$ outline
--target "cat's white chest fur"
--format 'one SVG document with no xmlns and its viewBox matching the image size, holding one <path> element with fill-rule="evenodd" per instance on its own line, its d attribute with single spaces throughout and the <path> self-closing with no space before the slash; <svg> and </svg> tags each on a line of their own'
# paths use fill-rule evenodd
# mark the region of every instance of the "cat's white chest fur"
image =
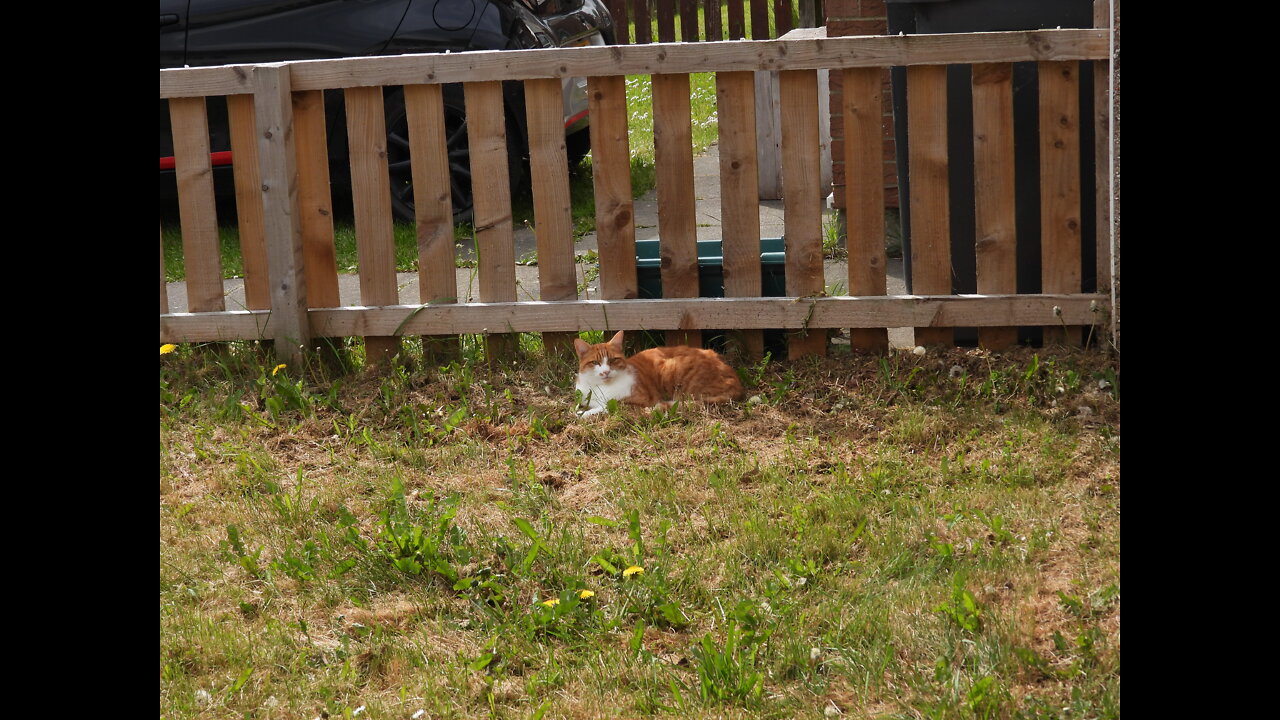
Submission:
<svg viewBox="0 0 1280 720">
<path fill-rule="evenodd" d="M 610 400 L 622 401 L 631 395 L 636 379 L 632 369 L 616 370 L 610 367 L 606 362 L 579 372 L 575 388 L 581 394 L 583 409 L 578 409 L 578 414 L 583 417 L 594 415 L 605 411 Z"/>
</svg>

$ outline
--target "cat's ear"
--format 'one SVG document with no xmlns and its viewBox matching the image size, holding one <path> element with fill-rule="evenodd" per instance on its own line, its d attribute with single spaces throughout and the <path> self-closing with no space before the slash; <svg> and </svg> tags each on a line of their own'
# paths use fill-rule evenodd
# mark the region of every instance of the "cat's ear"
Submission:
<svg viewBox="0 0 1280 720">
<path fill-rule="evenodd" d="M 623 341 L 624 331 L 618 331 L 610 340 L 607 344 L 614 348 L 620 353 L 623 351 Z"/>
<path fill-rule="evenodd" d="M 590 345 L 580 338 L 574 337 L 574 344 L 577 355 L 581 358 L 590 350 Z"/>
</svg>

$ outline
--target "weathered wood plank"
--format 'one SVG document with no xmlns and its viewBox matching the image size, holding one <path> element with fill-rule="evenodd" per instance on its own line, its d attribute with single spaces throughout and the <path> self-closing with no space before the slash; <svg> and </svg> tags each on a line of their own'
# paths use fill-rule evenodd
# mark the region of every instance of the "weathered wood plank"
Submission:
<svg viewBox="0 0 1280 720">
<path fill-rule="evenodd" d="M 540 295 L 542 300 L 572 300 L 577 298 L 577 281 L 574 260 L 574 244 L 567 156 L 563 119 L 563 90 L 559 80 L 539 79 L 525 82 L 525 97 L 528 127 Z M 544 345 L 549 355 L 560 354 L 571 357 L 573 335 L 548 332 L 544 337 Z"/>
<path fill-rule="evenodd" d="M 697 42 L 701 40 L 699 29 L 697 0 L 681 0 L 681 7 L 680 11 L 681 17 L 681 40 L 685 42 Z"/>
<path fill-rule="evenodd" d="M 825 287 L 822 258 L 822 200 L 820 190 L 821 170 L 816 71 L 783 71 L 780 75 L 780 95 L 782 107 L 787 108 L 787 121 L 782 126 L 782 147 L 784 188 L 786 287 L 788 295 L 805 296 L 823 294 Z M 788 336 L 788 353 L 791 358 L 826 354 L 827 334 L 825 330 L 807 330 Z"/>
<path fill-rule="evenodd" d="M 292 97 L 298 192 L 298 225 L 301 231 L 308 306 L 313 307 L 336 307 L 341 305 L 337 272 L 323 91 L 294 92 Z"/>
<path fill-rule="evenodd" d="M 473 187 L 475 222 L 475 237 L 480 297 L 483 302 L 515 301 L 516 297 L 514 246 L 504 107 L 501 84 L 496 81 L 465 84 L 465 98 L 469 147 Z M 502 326 L 489 327 L 485 338 L 486 354 L 490 359 L 509 358 L 516 348 L 516 338 L 505 333 Z"/>
<path fill-rule="evenodd" d="M 368 306 L 392 305 L 399 303 L 396 279 L 394 241 L 387 154 L 387 140 L 382 88 L 350 88 L 345 91 L 355 228 L 357 240 L 361 302 Z M 385 336 L 366 336 L 366 362 L 383 363 L 400 348 L 398 338 Z"/>
<path fill-rule="evenodd" d="M 744 6 L 741 2 L 735 2 L 731 0 L 728 3 L 728 11 L 727 15 L 728 29 L 729 34 L 727 40 L 734 41 L 747 39 Z"/>
<path fill-rule="evenodd" d="M 758 170 L 758 199 L 765 200 L 782 199 L 781 113 L 781 104 L 779 88 L 779 76 L 778 72 L 755 71 L 754 75 L 755 93 L 755 113 L 757 120 L 756 134 Z"/>
<path fill-rule="evenodd" d="M 245 277 L 244 286 L 247 310 L 268 309 L 270 305 L 270 287 L 268 274 L 260 175 L 255 127 L 255 114 L 252 95 L 235 95 L 227 98 L 239 236 Z"/>
<path fill-rule="evenodd" d="M 689 78 L 686 74 L 652 76 L 656 179 L 658 203 L 662 290 L 664 298 L 695 297 L 699 295 L 695 197 L 694 193 Z M 691 323 L 683 332 L 667 333 L 667 345 L 684 344 L 701 347 L 701 335 Z"/>
<path fill-rule="evenodd" d="M 885 295 L 887 291 L 883 175 L 883 106 L 881 70 L 873 68 L 844 69 L 842 76 L 845 166 L 848 268 L 848 293 L 857 296 Z M 884 352 L 888 349 L 887 329 L 851 329 L 851 347 L 865 351 Z"/>
<path fill-rule="evenodd" d="M 721 5 L 721 0 L 704 0 L 703 5 L 704 13 L 705 35 L 704 41 L 720 41 L 724 40 L 723 25 L 720 9 Z"/>
<path fill-rule="evenodd" d="M 928 66 L 907 68 L 910 199 L 912 291 L 921 294 L 950 294 L 952 290 L 950 240 L 948 170 L 946 67 Z M 915 335 L 917 345 L 954 345 L 954 333 L 949 329 L 917 327 Z"/>
<path fill-rule="evenodd" d="M 613 24 L 613 33 L 616 44 L 629 44 L 628 14 L 627 16 L 627 0 L 604 0 L 610 14 Z"/>
<path fill-rule="evenodd" d="M 952 327 L 1042 325 L 1055 317 L 1055 306 L 1066 323 L 1079 325 L 1104 321 L 1110 305 L 1106 296 L 1097 294 L 1074 295 L 825 297 L 811 298 L 707 298 L 610 301 L 588 300 L 553 302 L 465 303 L 427 306 L 355 307 L 310 310 L 311 323 L 328 335 L 477 333 L 497 326 L 519 332 L 546 332 L 600 330 L 677 330 L 688 317 L 695 317 L 707 329 L 733 328 Z M 160 343 L 266 338 L 279 318 L 268 311 L 235 311 L 216 313 L 183 313 L 160 316 Z"/>
<path fill-rule="evenodd" d="M 978 292 L 984 294 L 1011 294 L 1017 292 L 1015 175 L 1012 64 L 985 64 L 972 67 L 972 89 L 974 122 L 974 174 L 976 241 L 976 276 Z M 995 350 L 1007 348 L 1016 343 L 1017 329 L 1011 328 L 981 328 L 978 341 L 982 347 Z"/>
<path fill-rule="evenodd" d="M 760 222 L 757 183 L 755 132 L 754 72 L 717 73 L 717 113 L 719 129 L 719 143 L 723 264 L 725 295 L 729 297 L 757 297 L 761 295 Z M 752 359 L 763 357 L 764 344 L 762 331 L 746 330 L 740 335 L 745 354 Z"/>
<path fill-rule="evenodd" d="M 769 0 L 751 0 L 751 38 L 754 40 L 766 40 L 772 37 L 769 28 Z"/>
<path fill-rule="evenodd" d="M 457 301 L 451 182 L 448 159 L 442 87 L 438 85 L 410 85 L 403 88 L 408 123 L 419 275 L 419 297 L 422 303 L 452 303 Z M 424 352 L 435 360 L 455 355 L 459 349 L 458 337 L 423 337 Z"/>
<path fill-rule="evenodd" d="M 1079 93 L 1078 62 L 1056 62 L 1039 64 L 1039 83 L 1042 291 L 1057 293 L 1079 292 L 1081 288 L 1081 194 Z M 1080 330 L 1055 323 L 1045 328 L 1045 342 L 1063 342 L 1077 346 L 1080 341 Z"/>
<path fill-rule="evenodd" d="M 649 11 L 649 0 L 630 0 L 633 21 L 635 29 L 635 44 L 649 44 L 653 41 L 652 36 L 651 19 Z"/>
<path fill-rule="evenodd" d="M 180 98 L 170 100 L 170 107 L 180 219 L 189 308 L 194 312 L 219 311 L 225 309 L 220 254 L 220 244 L 217 225 L 205 98 Z"/>
<path fill-rule="evenodd" d="M 656 0 L 656 17 L 658 25 L 658 33 L 659 41 L 665 43 L 676 42 L 675 25 L 675 0 Z"/>
<path fill-rule="evenodd" d="M 163 231 L 160 227 L 160 314 L 167 314 L 169 311 L 169 304 L 167 290 L 167 283 L 165 271 L 164 243 L 163 238 Z"/>
<path fill-rule="evenodd" d="M 1109 54 L 1107 32 L 1099 29 L 1020 31 L 1016 32 L 886 36 L 812 37 L 744 43 L 739 42 L 659 44 L 416 55 L 301 61 L 291 64 L 294 88 L 302 90 L 368 86 L 611 75 L 756 70 L 788 70 L 857 67 L 876 67 L 1034 61 L 1106 59 Z M 241 77 L 248 66 L 160 70 L 160 98 L 247 93 Z"/>
<path fill-rule="evenodd" d="M 638 297 L 633 199 L 631 190 L 627 107 L 625 93 L 625 80 L 622 76 L 588 77 L 588 100 L 591 117 L 592 169 L 595 200 L 599 266 L 600 296 L 605 299 L 633 299 Z"/>
<path fill-rule="evenodd" d="M 774 10 L 774 36 L 781 37 L 792 29 L 792 13 L 790 0 L 774 0 L 773 6 Z"/>
<path fill-rule="evenodd" d="M 303 267 L 303 252 L 301 231 L 297 222 L 298 200 L 296 139 L 289 71 L 287 65 L 258 65 L 253 72 L 255 124 L 257 129 L 257 147 L 268 271 L 270 282 L 270 312 L 274 325 L 269 337 L 274 340 L 276 353 L 288 362 L 296 362 L 312 340 L 311 327 L 307 315 L 307 285 Z"/>
<path fill-rule="evenodd" d="M 1112 221 L 1111 209 L 1112 197 L 1112 184 L 1110 155 L 1112 147 L 1111 142 L 1110 120 L 1112 107 L 1109 90 L 1112 83 L 1112 69 L 1109 59 L 1092 61 L 1094 77 L 1094 133 L 1095 181 L 1096 273 L 1098 292 L 1110 292 L 1113 272 L 1111 251 Z M 1106 0 L 1094 0 L 1094 26 L 1111 32 L 1110 3 Z"/>
</svg>

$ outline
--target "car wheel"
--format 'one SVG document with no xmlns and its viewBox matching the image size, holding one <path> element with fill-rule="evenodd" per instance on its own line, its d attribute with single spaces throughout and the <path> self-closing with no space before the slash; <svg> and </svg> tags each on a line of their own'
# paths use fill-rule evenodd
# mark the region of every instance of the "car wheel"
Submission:
<svg viewBox="0 0 1280 720">
<path fill-rule="evenodd" d="M 465 106 L 461 87 L 449 85 L 443 90 L 443 105 L 454 223 L 471 222 L 474 217 L 474 207 Z M 415 215 L 407 113 L 402 88 L 388 88 L 385 104 L 388 140 L 387 148 L 393 212 L 397 220 L 414 221 Z M 507 127 L 508 147 L 508 167 L 513 197 L 522 186 L 523 169 L 520 136 L 518 130 L 508 117 Z"/>
</svg>

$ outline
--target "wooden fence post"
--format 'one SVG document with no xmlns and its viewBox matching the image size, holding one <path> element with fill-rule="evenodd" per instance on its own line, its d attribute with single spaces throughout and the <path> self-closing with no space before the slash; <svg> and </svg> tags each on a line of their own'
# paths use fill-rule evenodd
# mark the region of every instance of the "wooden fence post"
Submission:
<svg viewBox="0 0 1280 720">
<path fill-rule="evenodd" d="M 1082 288 L 1081 267 L 1081 201 L 1079 83 L 1079 63 L 1073 61 L 1039 62 L 1040 177 L 1041 199 L 1041 272 L 1043 293 L 1080 293 Z M 1066 327 L 1060 324 L 1045 327 L 1045 345 L 1055 341 L 1078 346 L 1081 335 L 1079 326 Z"/>
<path fill-rule="evenodd" d="M 457 288 L 451 180 L 448 157 L 442 85 L 404 85 L 404 95 L 408 120 L 415 211 L 419 274 L 419 299 L 421 303 L 450 304 L 457 302 Z M 424 354 L 435 360 L 455 356 L 459 348 L 458 337 L 423 336 Z"/>
<path fill-rule="evenodd" d="M 762 290 L 758 180 L 756 165 L 754 81 L 752 72 L 717 72 L 717 114 L 719 126 L 723 273 L 725 297 L 759 297 Z M 763 333 L 759 330 L 743 330 L 741 334 L 745 356 L 754 360 L 763 356 Z"/>
<path fill-rule="evenodd" d="M 979 294 L 1013 294 L 1017 292 L 1014 128 L 1012 63 L 976 64 L 972 66 L 975 220 L 976 289 Z M 1017 328 L 982 327 L 978 330 L 980 346 L 997 351 L 1016 344 Z"/>
<path fill-rule="evenodd" d="M 590 128 L 599 260 L 600 295 L 604 299 L 634 299 L 638 297 L 638 283 L 636 267 L 634 204 L 631 187 L 627 108 L 624 75 L 588 77 L 588 98 L 592 121 Z"/>
<path fill-rule="evenodd" d="M 258 137 L 258 149 L 267 262 L 271 289 L 271 308 L 276 352 L 288 362 L 296 362 L 312 339 L 308 318 L 301 232 L 297 220 L 297 178 L 290 73 L 288 64 L 278 63 L 256 66 L 253 71 L 254 105 Z"/>
<path fill-rule="evenodd" d="M 656 75 L 652 75 L 655 157 L 659 223 L 662 290 L 663 298 L 697 297 L 699 293 L 699 274 L 696 229 L 696 206 L 693 179 L 689 76 L 685 74 Z M 684 344 L 701 348 L 701 332 L 696 329 L 696 320 L 690 317 L 688 329 L 666 333 L 667 345 Z"/>
<path fill-rule="evenodd" d="M 464 89 L 475 218 L 475 238 L 481 302 L 516 301 L 514 245 L 503 92 L 499 81 L 465 83 Z M 486 356 L 490 361 L 500 358 L 509 359 L 517 345 L 515 336 L 506 333 L 504 328 L 489 328 L 485 338 Z"/>
<path fill-rule="evenodd" d="M 950 242 L 946 80 L 947 68 L 941 65 L 909 66 L 907 72 L 911 242 L 912 292 L 917 295 L 952 295 L 952 280 Z M 915 342 L 919 345 L 954 345 L 954 330 L 949 327 L 916 327 Z"/>
<path fill-rule="evenodd" d="M 541 300 L 577 300 L 577 281 L 574 260 L 574 243 L 567 156 L 563 118 L 563 91 L 559 79 L 538 79 L 524 81 L 534 208 L 535 234 L 538 258 L 539 296 Z M 546 356 L 571 357 L 575 333 L 544 333 L 543 339 Z"/>
<path fill-rule="evenodd" d="M 822 199 L 820 193 L 820 145 L 817 96 L 817 70 L 782 71 L 780 81 L 781 103 L 788 108 L 788 121 L 783 127 L 782 139 L 784 186 L 786 293 L 791 296 L 815 296 L 823 293 L 825 283 L 822 255 Z M 827 329 L 805 328 L 789 337 L 788 352 L 790 358 L 826 354 Z"/>
<path fill-rule="evenodd" d="M 844 160 L 846 171 L 846 198 L 848 269 L 848 293 L 855 296 L 885 295 L 887 291 L 884 208 L 883 157 L 883 134 L 881 126 L 883 114 L 882 78 L 880 68 L 850 68 L 842 71 L 844 134 Z M 861 350 L 884 353 L 888 348 L 887 330 L 882 328 L 850 328 L 851 346 Z"/>
<path fill-rule="evenodd" d="M 1094 122 L 1096 186 L 1096 292 L 1113 296 L 1113 263 L 1111 238 L 1114 229 L 1112 215 L 1113 180 L 1110 160 L 1113 140 L 1110 130 L 1112 109 L 1110 90 L 1113 74 L 1111 60 L 1096 60 L 1092 62 L 1094 74 Z M 1109 0 L 1094 0 L 1094 27 L 1107 29 L 1114 36 Z M 1113 345 L 1115 341 L 1115 310 L 1114 305 L 1111 332 Z"/>
</svg>

